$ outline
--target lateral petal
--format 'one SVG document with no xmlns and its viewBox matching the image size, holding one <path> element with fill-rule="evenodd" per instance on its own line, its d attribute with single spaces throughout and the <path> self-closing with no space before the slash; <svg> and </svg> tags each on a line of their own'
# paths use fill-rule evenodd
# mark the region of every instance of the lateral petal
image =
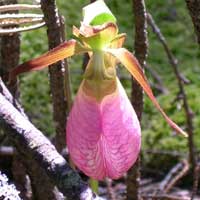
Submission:
<svg viewBox="0 0 200 200">
<path fill-rule="evenodd" d="M 160 106 L 154 95 L 144 74 L 137 60 L 134 56 L 132 56 L 134 55 L 124 48 L 121 48 L 117 49 L 107 49 L 106 51 L 116 57 L 127 69 L 135 79 L 141 86 L 146 93 L 148 95 L 152 102 L 155 106 L 161 113 L 167 122 L 176 132 L 181 134 L 186 137 L 187 137 L 187 133 L 183 131 L 180 127 L 169 118 Z"/>
<path fill-rule="evenodd" d="M 39 57 L 26 62 L 14 68 L 10 73 L 10 81 L 12 81 L 17 75 L 25 72 L 34 71 L 40 70 L 54 63 L 69 57 L 73 56 L 73 55 L 82 53 L 90 51 L 90 49 L 85 47 L 75 40 L 70 40 L 61 44 L 55 48 L 51 50 Z"/>
</svg>

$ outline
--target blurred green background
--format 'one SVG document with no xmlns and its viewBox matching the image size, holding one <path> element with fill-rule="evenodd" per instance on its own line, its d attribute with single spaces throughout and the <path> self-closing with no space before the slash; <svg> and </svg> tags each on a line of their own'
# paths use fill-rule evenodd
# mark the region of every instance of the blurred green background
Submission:
<svg viewBox="0 0 200 200">
<path fill-rule="evenodd" d="M 173 53 L 179 62 L 179 69 L 186 78 L 190 80 L 190 84 L 186 85 L 185 87 L 189 103 L 194 113 L 194 123 L 195 143 L 199 148 L 200 144 L 200 105 L 199 107 L 200 97 L 199 93 L 200 87 L 200 52 L 196 40 L 191 19 L 189 15 L 184 1 L 180 0 L 169 0 L 165 1 L 161 0 L 148 0 L 146 3 L 147 9 L 152 15 L 166 38 L 167 42 Z M 36 126 L 50 136 L 54 135 L 52 115 L 52 108 L 47 69 L 39 72 L 28 73 L 21 76 L 20 89 L 21 87 L 21 100 L 27 112 Z M 148 30 L 149 44 L 149 53 L 147 61 L 147 66 L 158 73 L 165 87 L 169 92 L 165 94 L 160 94 L 156 89 L 157 98 L 164 109 L 169 116 L 184 129 L 186 121 L 184 112 L 182 108 L 182 102 L 174 101 L 178 92 L 177 82 L 171 67 L 162 46 L 149 26 Z M 187 152 L 187 140 L 180 136 L 175 136 L 173 131 L 169 127 L 147 97 L 145 94 L 144 101 L 144 110 L 142 122 L 142 133 L 143 149 L 176 150 L 182 152 Z M 127 39 L 125 45 L 130 51 L 134 51 L 134 19 L 132 9 L 132 0 L 107 0 L 106 2 L 117 18 L 120 32 L 127 32 Z M 46 33 L 46 28 L 41 29 L 21 34 L 21 62 L 34 58 L 47 51 L 48 47 Z M 79 27 L 82 18 L 81 13 L 81 8 L 89 3 L 89 1 L 81 0 L 66 1 L 60 0 L 56 0 L 61 14 L 65 17 L 66 25 L 66 38 L 68 39 L 73 37 L 71 33 L 72 25 Z M 73 92 L 74 97 L 82 77 L 82 56 L 77 56 L 68 60 L 70 68 Z M 120 73 L 123 78 L 122 83 L 130 95 L 131 86 L 130 76 L 125 70 L 120 67 Z M 157 83 L 147 69 L 146 73 L 150 82 L 154 85 Z M 146 161 L 151 161 L 153 158 L 147 154 L 143 154 Z M 160 159 L 155 159 L 162 165 L 163 160 L 160 156 Z"/>
</svg>

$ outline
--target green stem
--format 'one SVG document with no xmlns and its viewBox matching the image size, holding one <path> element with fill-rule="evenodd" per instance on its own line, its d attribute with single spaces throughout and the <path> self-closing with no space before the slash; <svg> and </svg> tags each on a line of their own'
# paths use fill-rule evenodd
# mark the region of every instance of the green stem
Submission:
<svg viewBox="0 0 200 200">
<path fill-rule="evenodd" d="M 98 181 L 92 178 L 90 178 L 89 181 L 90 186 L 93 192 L 96 192 L 94 193 L 98 194 Z"/>
</svg>

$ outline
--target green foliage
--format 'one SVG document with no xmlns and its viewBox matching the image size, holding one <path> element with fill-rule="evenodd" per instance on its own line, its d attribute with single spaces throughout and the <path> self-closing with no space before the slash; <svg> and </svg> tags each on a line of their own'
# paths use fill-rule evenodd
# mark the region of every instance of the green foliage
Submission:
<svg viewBox="0 0 200 200">
<path fill-rule="evenodd" d="M 191 82 L 189 85 L 185 86 L 188 97 L 189 103 L 194 113 L 195 142 L 198 147 L 200 144 L 199 134 L 200 120 L 200 108 L 199 104 L 200 100 L 199 90 L 200 86 L 200 80 L 199 76 L 200 72 L 199 62 L 200 56 L 199 50 L 195 38 L 192 22 L 188 14 L 185 3 L 182 0 L 170 1 L 157 0 L 157 1 L 150 0 L 146 1 L 148 10 L 153 16 L 156 22 L 159 26 L 167 40 L 168 44 L 175 56 L 179 61 L 179 69 Z M 51 136 L 54 132 L 52 118 L 52 111 L 51 98 L 49 90 L 47 71 L 25 74 L 21 79 L 21 98 L 26 110 L 29 114 L 36 125 Z M 149 47 L 148 66 L 157 71 L 166 87 L 169 91 L 169 94 L 161 95 L 157 97 L 162 106 L 169 116 L 181 126 L 185 129 L 185 115 L 182 109 L 182 103 L 174 101 L 178 91 L 177 82 L 171 67 L 162 46 L 159 42 L 150 28 L 148 29 L 149 43 Z M 143 149 L 158 149 L 186 151 L 187 147 L 187 140 L 179 136 L 175 137 L 172 131 L 158 112 L 153 106 L 149 99 L 145 97 L 144 112 L 142 121 L 143 137 Z M 106 2 L 116 17 L 121 32 L 127 32 L 127 39 L 125 45 L 129 50 L 133 50 L 134 19 L 132 9 L 131 0 L 110 0 Z M 45 28 L 39 30 L 25 33 L 22 34 L 22 38 L 21 61 L 28 60 L 39 55 L 47 50 L 47 41 L 45 33 Z M 61 12 L 65 16 L 66 22 L 67 38 L 71 38 L 72 25 L 80 26 L 81 17 L 81 8 L 90 2 L 82 0 L 64 1 L 58 0 L 58 5 Z M 82 57 L 81 56 L 69 60 L 73 90 L 73 94 L 75 95 L 82 77 Z M 130 79 L 122 81 L 130 95 Z M 126 72 L 120 69 L 122 75 L 129 76 Z M 148 78 L 153 82 L 152 78 L 147 71 Z"/>
</svg>

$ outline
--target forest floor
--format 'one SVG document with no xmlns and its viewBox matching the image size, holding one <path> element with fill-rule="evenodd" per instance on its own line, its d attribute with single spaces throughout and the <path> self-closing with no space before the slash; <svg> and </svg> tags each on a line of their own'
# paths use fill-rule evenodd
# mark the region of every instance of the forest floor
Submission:
<svg viewBox="0 0 200 200">
<path fill-rule="evenodd" d="M 142 199 L 143 200 L 154 200 L 158 199 L 171 200 L 191 200 L 191 196 L 192 194 L 190 190 L 184 189 L 177 187 L 173 187 L 170 191 L 166 193 L 160 190 L 160 182 L 151 182 L 153 181 L 149 179 L 145 179 L 140 182 L 142 183 L 141 186 L 140 191 Z M 99 195 L 108 200 L 125 200 L 126 198 L 126 189 L 125 184 L 120 183 L 116 183 L 115 185 L 104 187 L 100 187 L 99 191 Z M 195 195 L 193 199 L 194 200 L 200 200 L 200 196 L 199 195 Z"/>
</svg>

